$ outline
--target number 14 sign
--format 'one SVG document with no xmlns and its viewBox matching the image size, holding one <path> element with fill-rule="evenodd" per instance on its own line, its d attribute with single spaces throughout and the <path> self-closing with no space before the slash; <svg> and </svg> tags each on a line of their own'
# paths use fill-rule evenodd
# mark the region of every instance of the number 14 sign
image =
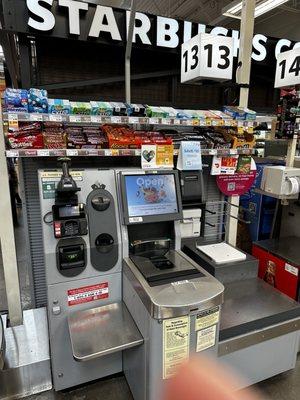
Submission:
<svg viewBox="0 0 300 400">
<path fill-rule="evenodd" d="M 277 61 L 275 81 L 275 88 L 298 85 L 300 84 L 300 47 L 292 50 L 284 52 L 278 55 Z"/>
<path fill-rule="evenodd" d="M 233 61 L 233 43 L 234 39 L 230 37 L 219 36 L 201 33 L 182 45 L 181 62 L 181 83 L 203 79 L 217 80 L 220 81 L 232 79 Z"/>
</svg>

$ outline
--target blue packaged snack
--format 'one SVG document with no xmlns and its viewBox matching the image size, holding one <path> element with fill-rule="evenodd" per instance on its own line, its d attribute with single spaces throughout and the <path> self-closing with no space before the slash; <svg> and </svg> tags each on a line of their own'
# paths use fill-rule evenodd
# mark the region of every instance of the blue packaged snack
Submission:
<svg viewBox="0 0 300 400">
<path fill-rule="evenodd" d="M 223 108 L 223 112 L 228 115 L 232 118 L 238 120 L 245 120 L 246 116 L 246 113 L 243 108 L 238 107 L 234 106 L 224 106 Z"/>
<path fill-rule="evenodd" d="M 23 89 L 15 89 L 7 88 L 4 93 L 4 102 L 5 108 L 7 112 L 28 112 L 28 94 L 27 90 Z"/>
<path fill-rule="evenodd" d="M 48 111 L 48 102 L 47 91 L 43 89 L 38 89 L 30 88 L 28 92 L 28 111 L 31 113 L 47 113 Z"/>
<path fill-rule="evenodd" d="M 144 105 L 140 104 L 130 104 L 126 103 L 127 109 L 127 114 L 128 116 L 145 117 L 146 115 L 146 108 Z"/>
<path fill-rule="evenodd" d="M 176 118 L 181 119 L 185 119 L 183 120 L 190 119 L 192 118 L 192 115 L 185 110 L 177 109 L 177 114 Z"/>
<path fill-rule="evenodd" d="M 48 99 L 48 113 L 51 114 L 69 115 L 71 112 L 70 100 L 59 99 Z"/>
</svg>

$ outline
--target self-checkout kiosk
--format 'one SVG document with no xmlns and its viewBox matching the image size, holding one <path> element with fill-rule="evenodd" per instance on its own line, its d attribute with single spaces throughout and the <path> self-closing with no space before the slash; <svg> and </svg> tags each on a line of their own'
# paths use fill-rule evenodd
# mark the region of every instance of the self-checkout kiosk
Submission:
<svg viewBox="0 0 300 400">
<path fill-rule="evenodd" d="M 159 399 L 161 383 L 172 375 L 177 365 L 191 354 L 199 354 L 205 350 L 213 353 L 217 356 L 220 305 L 223 297 L 223 286 L 181 251 L 180 222 L 182 218 L 182 208 L 179 182 L 177 171 L 160 171 L 146 172 L 139 170 L 135 171 L 122 171 L 118 173 L 119 192 L 122 197 L 121 201 L 123 256 L 123 299 L 144 338 L 145 345 L 125 354 L 124 371 L 134 397 L 138 399 Z"/>
<path fill-rule="evenodd" d="M 223 299 L 223 286 L 181 251 L 180 221 L 182 217 L 181 196 L 177 172 L 131 170 L 123 171 L 96 169 L 69 170 L 69 161 L 63 158 L 61 168 L 54 170 L 39 170 L 40 203 L 43 220 L 43 238 L 45 258 L 51 362 L 55 390 L 61 390 L 124 371 L 134 398 L 138 400 L 153 400 L 157 398 L 165 380 L 172 376 L 179 363 L 192 354 L 198 355 L 204 351 L 217 355 L 220 309 Z"/>
</svg>

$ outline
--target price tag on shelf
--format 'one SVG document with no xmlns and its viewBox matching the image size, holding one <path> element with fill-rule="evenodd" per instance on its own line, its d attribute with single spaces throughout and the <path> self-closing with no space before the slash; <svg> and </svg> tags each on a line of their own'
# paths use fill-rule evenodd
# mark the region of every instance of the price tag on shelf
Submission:
<svg viewBox="0 0 300 400">
<path fill-rule="evenodd" d="M 38 156 L 43 157 L 48 157 L 50 155 L 50 151 L 46 149 L 41 149 L 43 150 L 38 150 L 37 153 Z"/>
<path fill-rule="evenodd" d="M 298 85 L 300 84 L 300 48 L 295 48 L 295 49 L 281 53 L 277 57 L 276 73 L 275 78 L 275 82 L 274 87 L 277 88 Z"/>
<path fill-rule="evenodd" d="M 213 119 L 211 122 L 211 125 L 214 126 L 218 126 L 218 120 Z"/>
<path fill-rule="evenodd" d="M 193 119 L 192 121 L 192 125 L 195 126 L 199 126 L 200 124 L 200 123 L 199 119 Z"/>
<path fill-rule="evenodd" d="M 24 149 L 24 155 L 28 157 L 37 156 L 37 150 L 29 149 Z"/>
<path fill-rule="evenodd" d="M 171 119 L 167 118 L 163 118 L 161 121 L 162 124 L 165 125 L 170 125 L 171 123 Z"/>
<path fill-rule="evenodd" d="M 98 156 L 99 152 L 98 149 L 86 149 L 86 154 L 89 156 Z"/>
<path fill-rule="evenodd" d="M 104 152 L 105 156 L 112 156 L 112 150 L 108 149 L 105 149 Z"/>
<path fill-rule="evenodd" d="M 66 154 L 68 156 L 78 156 L 78 150 L 76 149 L 67 149 Z"/>
<path fill-rule="evenodd" d="M 129 123 L 132 124 L 139 124 L 139 118 L 137 117 L 129 117 L 128 120 Z"/>
<path fill-rule="evenodd" d="M 81 116 L 79 115 L 70 115 L 69 117 L 69 121 L 73 123 L 80 123 L 81 121 Z"/>
<path fill-rule="evenodd" d="M 51 149 L 50 154 L 51 156 L 62 157 L 60 156 L 65 156 L 66 154 L 66 150 L 60 149 Z"/>
<path fill-rule="evenodd" d="M 6 152 L 6 156 L 10 158 L 14 158 L 19 156 L 19 151 L 17 150 L 9 150 Z"/>
<path fill-rule="evenodd" d="M 111 123 L 119 124 L 122 123 L 122 120 L 120 116 L 112 116 L 111 119 Z"/>
<path fill-rule="evenodd" d="M 173 124 L 176 125 L 180 125 L 181 122 L 180 119 L 174 119 Z"/>
<path fill-rule="evenodd" d="M 217 154 L 217 150 L 215 149 L 210 149 L 209 152 L 210 155 L 216 155 Z"/>
<path fill-rule="evenodd" d="M 152 117 L 154 118 L 149 118 L 149 124 L 159 124 L 159 119 L 157 118 Z"/>
<path fill-rule="evenodd" d="M 234 39 L 230 37 L 212 35 L 204 33 L 200 33 L 188 41 L 182 44 L 181 51 L 181 83 L 191 81 L 195 81 L 201 79 L 211 79 L 220 81 L 232 79 L 233 61 L 233 51 Z"/>
<path fill-rule="evenodd" d="M 230 151 L 230 155 L 234 155 L 238 154 L 238 150 L 236 149 L 231 149 Z"/>
<path fill-rule="evenodd" d="M 49 121 L 54 122 L 62 122 L 62 115 L 56 114 L 49 114 Z"/>
<path fill-rule="evenodd" d="M 101 123 L 102 119 L 101 121 L 101 116 L 97 116 L 99 115 L 95 116 L 91 116 L 91 122 L 94 123 Z"/>
<path fill-rule="evenodd" d="M 18 120 L 18 115 L 13 113 L 9 113 L 8 116 L 8 123 L 9 129 L 18 129 L 19 125 Z"/>
<path fill-rule="evenodd" d="M 111 155 L 114 156 L 119 156 L 120 154 L 119 150 L 117 149 L 112 149 L 111 151 Z"/>
<path fill-rule="evenodd" d="M 29 120 L 31 121 L 35 121 L 42 122 L 43 120 L 43 115 L 38 113 L 31 113 L 33 114 L 29 114 Z"/>
<path fill-rule="evenodd" d="M 207 118 L 206 117 L 206 122 L 205 120 L 206 126 L 211 126 L 212 124 L 212 123 L 211 119 Z"/>
</svg>

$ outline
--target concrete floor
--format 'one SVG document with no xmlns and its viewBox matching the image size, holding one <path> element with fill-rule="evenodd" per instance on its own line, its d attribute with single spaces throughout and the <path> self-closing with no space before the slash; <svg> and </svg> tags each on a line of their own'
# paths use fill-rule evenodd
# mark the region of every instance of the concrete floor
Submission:
<svg viewBox="0 0 300 400">
<path fill-rule="evenodd" d="M 101 380 L 91 384 L 66 392 L 57 393 L 52 390 L 41 394 L 28 397 L 27 400 L 109 400 L 131 400 L 133 399 L 124 376 L 115 376 L 115 377 Z M 299 353 L 297 364 L 295 369 L 286 373 L 277 376 L 260 383 L 256 387 L 262 394 L 262 399 L 279 400 L 300 400 L 300 355 Z M 21 223 L 15 231 L 19 272 L 20 278 L 22 303 L 25 310 L 31 308 L 31 299 L 29 285 L 29 275 L 28 270 L 29 266 L 26 260 L 26 254 L 24 236 L 24 232 Z M 7 303 L 4 283 L 2 258 L 0 253 L 0 312 L 7 309 Z M 19 219 L 21 222 L 21 214 Z"/>
</svg>

